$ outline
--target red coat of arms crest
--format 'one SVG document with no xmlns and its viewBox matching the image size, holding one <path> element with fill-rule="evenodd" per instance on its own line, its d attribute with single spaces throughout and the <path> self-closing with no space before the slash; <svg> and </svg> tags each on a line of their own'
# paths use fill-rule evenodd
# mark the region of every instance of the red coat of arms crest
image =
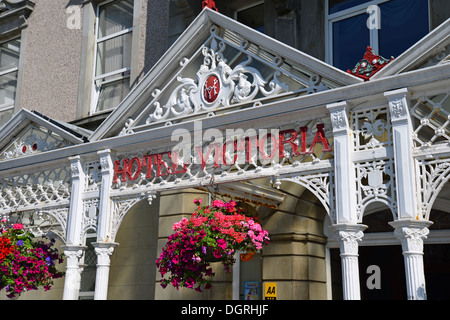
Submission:
<svg viewBox="0 0 450 320">
<path fill-rule="evenodd" d="M 220 83 L 218 77 L 215 75 L 211 75 L 207 77 L 203 87 L 203 96 L 206 102 L 211 103 L 213 103 L 217 98 L 219 94 L 220 90 Z"/>
</svg>

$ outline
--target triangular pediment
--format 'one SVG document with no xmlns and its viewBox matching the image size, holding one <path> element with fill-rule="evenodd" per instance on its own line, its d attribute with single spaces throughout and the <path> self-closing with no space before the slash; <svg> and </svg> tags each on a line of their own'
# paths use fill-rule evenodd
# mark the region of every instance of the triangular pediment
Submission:
<svg viewBox="0 0 450 320">
<path fill-rule="evenodd" d="M 174 44 L 141 81 L 132 89 L 130 93 L 99 127 L 89 139 L 96 140 L 119 135 L 126 135 L 204 117 L 210 117 L 234 111 L 261 106 L 272 102 L 315 93 L 362 82 L 361 80 L 263 34 L 209 9 L 204 9 Z"/>
<path fill-rule="evenodd" d="M 395 75 L 412 71 L 445 64 L 450 63 L 450 19 L 447 20 L 424 37 L 409 49 L 389 63 L 389 64 L 371 78 L 373 80 Z"/>
<path fill-rule="evenodd" d="M 37 112 L 22 109 L 9 121 L 0 129 L 0 161 L 4 161 L 12 159 L 49 151 L 66 147 L 83 143 L 88 141 L 87 136 L 91 133 L 78 128 L 76 128 L 68 124 L 51 119 Z"/>
</svg>

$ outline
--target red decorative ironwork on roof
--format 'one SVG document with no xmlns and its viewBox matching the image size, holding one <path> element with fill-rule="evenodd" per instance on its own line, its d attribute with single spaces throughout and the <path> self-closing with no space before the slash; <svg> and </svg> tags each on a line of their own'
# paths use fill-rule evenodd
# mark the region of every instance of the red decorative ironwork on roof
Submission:
<svg viewBox="0 0 450 320">
<path fill-rule="evenodd" d="M 215 2 L 212 0 L 205 0 L 203 1 L 202 2 L 202 9 L 206 8 L 207 7 L 213 10 L 218 11 L 218 10 L 215 5 Z"/>
<path fill-rule="evenodd" d="M 368 82 L 372 76 L 387 65 L 390 62 L 394 59 L 393 57 L 389 60 L 381 56 L 375 54 L 370 46 L 368 46 L 362 60 L 360 60 L 352 70 L 347 70 L 347 72 L 363 79 Z"/>
</svg>

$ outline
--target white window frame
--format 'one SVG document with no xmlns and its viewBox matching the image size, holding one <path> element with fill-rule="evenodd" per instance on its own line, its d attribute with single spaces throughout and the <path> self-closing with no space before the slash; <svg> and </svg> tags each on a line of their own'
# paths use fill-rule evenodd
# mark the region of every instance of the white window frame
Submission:
<svg viewBox="0 0 450 320">
<path fill-rule="evenodd" d="M 14 109 L 16 103 L 16 99 L 14 99 L 14 101 L 10 103 L 1 104 L 0 107 L 0 113 L 7 111 L 11 110 L 9 109 Z M 18 65 L 17 67 L 13 67 L 3 71 L 0 71 L 0 77 L 4 75 L 11 74 L 9 73 L 19 72 L 20 56 L 20 48 L 19 50 L 19 60 Z M 2 44 L 9 42 L 22 39 L 20 37 L 16 37 L 11 39 L 10 39 L 1 43 Z M 17 89 L 18 89 L 16 85 L 16 95 L 17 93 Z"/>
<path fill-rule="evenodd" d="M 95 27 L 95 37 L 93 67 L 93 74 L 92 89 L 90 111 L 90 115 L 106 112 L 112 109 L 109 109 L 98 111 L 97 110 L 98 101 L 101 89 L 103 85 L 128 78 L 130 78 L 131 66 L 131 61 L 129 67 L 122 68 L 111 72 L 102 74 L 97 76 L 96 74 L 97 66 L 97 52 L 99 44 L 106 41 L 123 35 L 128 34 L 133 32 L 133 27 L 128 28 L 112 34 L 99 38 L 99 15 L 101 7 L 116 0 L 108 0 L 98 4 L 96 8 Z M 103 79 L 110 77 L 117 75 L 113 79 L 107 80 Z"/>
<path fill-rule="evenodd" d="M 367 8 L 372 5 L 379 5 L 383 3 L 391 1 L 392 0 L 375 0 L 369 1 L 363 4 L 353 7 L 331 14 L 329 14 L 329 0 L 325 0 L 325 56 L 327 64 L 333 65 L 333 23 L 355 16 L 366 13 L 368 19 L 370 14 L 367 14 Z M 374 29 L 369 30 L 370 38 L 370 46 L 377 55 L 379 52 L 378 29 L 374 28 Z M 429 29 L 431 28 L 430 9 L 430 0 L 428 0 L 428 15 Z"/>
</svg>

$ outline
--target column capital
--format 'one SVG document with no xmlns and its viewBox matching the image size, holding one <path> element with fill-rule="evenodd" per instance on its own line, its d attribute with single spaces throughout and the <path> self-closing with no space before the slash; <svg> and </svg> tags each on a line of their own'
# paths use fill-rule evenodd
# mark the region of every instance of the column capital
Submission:
<svg viewBox="0 0 450 320">
<path fill-rule="evenodd" d="M 113 163 L 111 157 L 111 151 L 110 149 L 106 149 L 97 152 L 100 158 L 100 162 L 102 174 L 106 173 L 108 174 L 112 174 L 113 170 Z"/>
<path fill-rule="evenodd" d="M 72 245 L 65 245 L 61 247 L 65 255 L 68 259 L 67 260 L 67 268 L 73 267 L 78 268 L 78 262 L 79 260 L 82 256 L 84 252 L 87 248 L 86 246 Z"/>
<path fill-rule="evenodd" d="M 362 224 L 336 224 L 329 227 L 334 231 L 334 232 L 337 239 L 340 244 L 341 250 L 341 255 L 358 255 L 358 244 L 362 239 L 364 235 L 363 231 L 368 227 Z"/>
<path fill-rule="evenodd" d="M 406 219 L 404 220 L 400 220 L 389 222 L 390 225 L 395 229 L 394 233 L 401 242 L 404 254 L 423 254 L 423 240 L 427 238 L 429 231 L 428 227 L 433 224 L 431 221 L 421 220 L 412 220 Z"/>
<path fill-rule="evenodd" d="M 405 122 L 408 123 L 409 117 L 409 108 L 407 96 L 411 94 L 408 88 L 402 88 L 404 89 L 395 90 L 383 93 L 385 97 L 389 103 L 389 108 L 391 117 L 391 121 L 395 126 L 395 122 L 401 124 Z"/>
<path fill-rule="evenodd" d="M 110 265 L 110 257 L 114 251 L 115 247 L 116 247 L 120 244 L 113 242 L 95 242 L 91 244 L 94 248 L 94 250 L 97 255 L 98 259 L 98 261 L 97 265 L 101 265 L 108 266 Z"/>
<path fill-rule="evenodd" d="M 347 135 L 347 132 L 349 129 L 348 113 L 350 108 L 349 104 L 346 101 L 330 104 L 326 106 L 330 113 L 330 117 L 333 129 L 333 135 Z"/>
</svg>

